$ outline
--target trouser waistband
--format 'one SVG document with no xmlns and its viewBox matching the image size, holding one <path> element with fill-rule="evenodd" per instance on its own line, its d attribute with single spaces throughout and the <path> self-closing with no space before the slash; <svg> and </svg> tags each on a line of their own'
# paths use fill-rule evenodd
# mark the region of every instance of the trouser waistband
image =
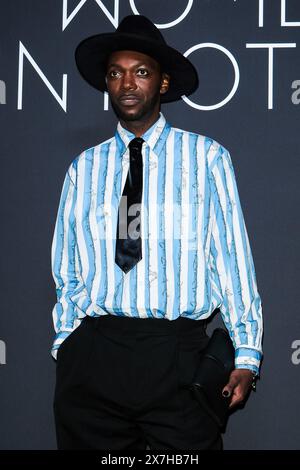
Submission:
<svg viewBox="0 0 300 470">
<path fill-rule="evenodd" d="M 164 318 L 146 318 L 122 316 L 108 314 L 95 317 L 86 316 L 86 321 L 93 323 L 96 329 L 103 327 L 107 327 L 110 329 L 114 329 L 128 331 L 134 331 L 173 334 L 177 332 L 182 332 L 195 331 L 203 332 L 206 330 L 207 320 L 196 320 L 181 316 L 176 319 L 172 320 Z"/>
</svg>

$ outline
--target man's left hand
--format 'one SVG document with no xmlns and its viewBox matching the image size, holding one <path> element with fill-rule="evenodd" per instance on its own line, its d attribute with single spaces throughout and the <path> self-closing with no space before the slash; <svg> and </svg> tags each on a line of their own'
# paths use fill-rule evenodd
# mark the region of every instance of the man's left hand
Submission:
<svg viewBox="0 0 300 470">
<path fill-rule="evenodd" d="M 224 396 L 231 396 L 231 400 L 229 406 L 231 408 L 241 403 L 246 397 L 250 389 L 252 382 L 253 378 L 253 374 L 251 370 L 247 369 L 235 369 L 231 372 L 228 383 L 224 387 L 222 392 Z"/>
</svg>

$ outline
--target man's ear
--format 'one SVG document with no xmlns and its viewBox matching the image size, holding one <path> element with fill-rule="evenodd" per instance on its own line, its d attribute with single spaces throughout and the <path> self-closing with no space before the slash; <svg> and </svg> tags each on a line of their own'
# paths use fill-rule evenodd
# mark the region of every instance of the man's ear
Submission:
<svg viewBox="0 0 300 470">
<path fill-rule="evenodd" d="M 166 74 L 168 73 L 163 72 L 162 74 L 160 90 L 160 94 L 164 94 L 168 91 L 169 87 L 170 79 L 170 75 Z"/>
</svg>

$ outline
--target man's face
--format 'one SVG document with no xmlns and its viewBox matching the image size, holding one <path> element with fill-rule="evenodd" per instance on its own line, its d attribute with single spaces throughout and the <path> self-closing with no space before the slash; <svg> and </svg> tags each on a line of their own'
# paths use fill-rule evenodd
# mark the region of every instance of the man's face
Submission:
<svg viewBox="0 0 300 470">
<path fill-rule="evenodd" d="M 108 61 L 106 80 L 108 92 L 111 100 L 112 106 L 119 119 L 126 121 L 143 121 L 148 119 L 155 113 L 159 111 L 160 105 L 160 94 L 166 92 L 168 88 L 168 75 L 162 74 L 158 62 L 149 56 L 139 52 L 133 51 L 118 51 L 111 54 Z"/>
</svg>

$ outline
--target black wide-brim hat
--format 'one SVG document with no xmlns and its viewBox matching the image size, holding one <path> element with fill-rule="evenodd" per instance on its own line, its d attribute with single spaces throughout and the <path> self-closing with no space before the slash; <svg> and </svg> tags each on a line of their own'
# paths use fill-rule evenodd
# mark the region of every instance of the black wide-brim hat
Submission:
<svg viewBox="0 0 300 470">
<path fill-rule="evenodd" d="M 107 90 L 105 79 L 106 73 L 106 66 L 109 55 L 113 52 L 121 50 L 130 50 L 140 52 L 148 55 L 153 58 L 160 64 L 162 72 L 167 72 L 170 76 L 170 83 L 168 91 L 164 94 L 161 94 L 161 102 L 164 103 L 179 100 L 183 94 L 187 96 L 195 91 L 198 85 L 198 77 L 197 72 L 192 63 L 177 50 L 167 45 L 162 35 L 156 26 L 147 18 L 141 15 L 129 15 L 123 19 L 114 33 L 104 33 L 91 36 L 80 42 L 75 51 L 75 56 L 76 64 L 81 75 L 91 86 L 103 92 Z"/>
</svg>

